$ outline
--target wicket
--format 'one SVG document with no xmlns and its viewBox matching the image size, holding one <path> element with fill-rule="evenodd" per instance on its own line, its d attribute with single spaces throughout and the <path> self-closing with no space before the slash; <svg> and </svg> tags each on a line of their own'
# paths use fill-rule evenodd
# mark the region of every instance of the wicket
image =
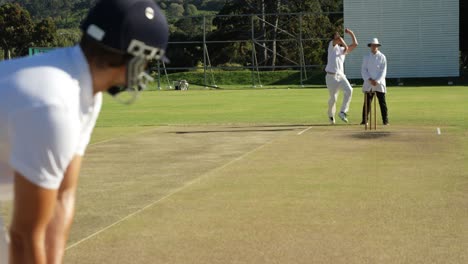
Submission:
<svg viewBox="0 0 468 264">
<path fill-rule="evenodd" d="M 376 92 L 371 91 L 369 92 L 365 92 L 364 95 L 365 121 L 365 130 L 372 130 L 372 129 L 376 130 L 377 117 L 376 104 L 377 98 L 373 98 L 376 97 Z M 370 106 L 368 105 L 369 103 L 368 98 L 371 98 Z M 373 110 L 372 107 L 372 100 L 373 102 Z"/>
</svg>

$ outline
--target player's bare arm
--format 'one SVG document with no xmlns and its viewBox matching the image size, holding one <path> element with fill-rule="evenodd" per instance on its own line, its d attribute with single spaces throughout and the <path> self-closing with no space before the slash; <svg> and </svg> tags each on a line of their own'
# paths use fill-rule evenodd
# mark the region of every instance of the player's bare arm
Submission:
<svg viewBox="0 0 468 264">
<path fill-rule="evenodd" d="M 47 226 L 53 215 L 56 203 L 57 194 L 57 190 L 46 189 L 38 186 L 28 181 L 22 174 L 15 172 L 15 179 L 14 190 L 15 194 L 14 201 L 14 207 L 12 223 L 10 230 L 10 237 L 11 241 L 10 250 L 10 264 L 23 264 L 27 263 L 44 264 L 48 263 L 44 244 Z"/>
<path fill-rule="evenodd" d="M 353 31 L 348 28 L 346 28 L 345 31 L 345 33 L 349 34 L 352 40 L 352 43 L 348 46 L 347 53 L 351 53 L 358 45 L 358 42 L 356 37 Z"/>
<path fill-rule="evenodd" d="M 76 192 L 77 188 L 80 169 L 82 161 L 82 157 L 78 155 L 74 157 L 65 171 L 64 178 L 59 188 L 57 195 L 57 202 L 54 214 L 48 225 L 46 235 L 46 244 L 47 264 L 57 264 L 62 263 L 66 244 L 73 220 L 75 209 Z"/>
</svg>

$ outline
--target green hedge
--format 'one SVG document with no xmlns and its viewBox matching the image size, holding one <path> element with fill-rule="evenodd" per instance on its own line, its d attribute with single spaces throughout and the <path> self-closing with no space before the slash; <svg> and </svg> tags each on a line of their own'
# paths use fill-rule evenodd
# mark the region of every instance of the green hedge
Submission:
<svg viewBox="0 0 468 264">
<path fill-rule="evenodd" d="M 263 85 L 300 85 L 300 72 L 292 70 L 284 70 L 280 71 L 268 71 L 254 72 L 255 85 L 259 84 L 258 78 L 260 78 L 260 83 Z M 252 72 L 247 70 L 243 70 L 239 71 L 219 71 L 207 72 L 207 83 L 212 85 L 214 77 L 216 85 L 252 85 L 253 81 L 252 76 Z M 204 73 L 199 71 L 192 71 L 190 72 L 181 72 L 168 74 L 168 77 L 171 82 L 184 79 L 193 84 L 204 84 Z M 313 71 L 308 71 L 307 74 L 308 79 L 303 81 L 304 84 L 312 84 L 319 85 L 324 84 L 324 75 L 322 70 L 315 70 Z M 166 84 L 166 76 L 162 75 L 160 80 L 162 84 Z"/>
<path fill-rule="evenodd" d="M 253 84 L 252 76 L 252 72 L 248 70 L 224 71 L 217 70 L 212 72 L 213 78 L 209 70 L 207 73 L 207 85 L 213 85 L 212 79 L 214 78 L 215 84 L 222 88 L 231 89 L 251 88 Z M 255 82 L 256 87 L 259 87 L 258 75 L 259 73 L 261 85 L 270 87 L 275 86 L 297 86 L 301 85 L 300 78 L 300 72 L 292 70 L 279 70 L 277 71 L 268 71 L 254 72 Z M 392 86 L 446 86 L 449 82 L 455 85 L 468 85 L 468 78 L 460 77 L 430 78 L 405 78 L 397 79 L 387 78 L 387 85 Z M 182 72 L 167 74 L 171 85 L 175 81 L 184 79 L 188 81 L 192 87 L 204 84 L 204 72 L 200 71 Z M 307 87 L 325 87 L 325 73 L 320 69 L 314 69 L 307 72 L 308 79 L 302 82 Z M 362 86 L 362 79 L 350 79 L 350 82 L 356 87 Z M 166 75 L 160 77 L 161 86 L 164 90 L 167 86 Z M 157 89 L 157 82 L 150 85 L 149 90 Z M 159 77 L 155 76 L 156 81 Z"/>
</svg>

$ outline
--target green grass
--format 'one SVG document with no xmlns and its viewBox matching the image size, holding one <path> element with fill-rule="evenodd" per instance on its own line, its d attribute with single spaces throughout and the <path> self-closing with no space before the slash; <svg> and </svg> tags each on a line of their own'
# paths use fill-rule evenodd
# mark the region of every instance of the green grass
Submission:
<svg viewBox="0 0 468 264">
<path fill-rule="evenodd" d="M 97 127 L 103 127 L 149 126 L 175 124 L 219 124 L 242 123 L 259 123 L 322 124 L 327 122 L 326 114 L 327 108 L 328 93 L 326 89 L 251 89 L 247 90 L 225 90 L 177 91 L 152 91 L 144 92 L 136 103 L 129 106 L 120 104 L 107 97 Z M 387 96 L 390 120 L 393 124 L 448 126 L 467 128 L 468 124 L 466 120 L 467 113 L 466 100 L 468 96 L 468 88 L 461 87 L 430 87 L 426 88 L 404 87 L 390 87 Z M 360 89 L 355 88 L 350 112 L 351 120 L 355 123 L 359 122 L 363 99 Z M 338 107 L 341 103 L 341 97 L 338 102 Z"/>
<path fill-rule="evenodd" d="M 174 91 L 151 91 L 143 92 L 137 102 L 131 105 L 122 105 L 106 95 L 105 102 L 94 133 L 93 142 L 103 140 L 131 132 L 136 133 L 148 127 L 166 125 L 225 124 L 327 124 L 328 120 L 326 116 L 327 109 L 328 91 L 324 89 L 288 89 L 281 85 L 281 89 L 204 90 Z M 468 96 L 468 88 L 463 86 L 449 86 L 444 87 L 390 87 L 387 97 L 391 125 L 409 125 L 438 127 L 442 126 L 460 129 L 467 129 L 468 125 L 466 121 L 468 110 L 465 106 L 465 101 Z M 351 122 L 355 124 L 360 122 L 363 98 L 360 88 L 355 88 L 349 115 Z M 109 127 L 115 127 L 114 131 L 109 131 Z M 341 106 L 341 96 L 337 105 Z"/>
<path fill-rule="evenodd" d="M 468 263 L 468 175 L 467 170 L 468 132 L 466 99 L 468 94 L 468 87 L 390 87 L 387 96 L 391 125 L 367 134 L 359 124 L 363 97 L 359 88 L 355 89 L 350 114 L 351 124 L 339 123 L 329 127 L 326 113 L 328 96 L 327 89 L 273 89 L 158 91 L 144 92 L 134 105 L 121 105 L 107 96 L 85 160 L 80 180 L 76 218 L 70 237 L 69 246 L 93 234 L 95 235 L 66 251 L 65 263 L 388 263 Z M 436 127 L 442 128 L 442 135 L 436 135 Z"/>
<path fill-rule="evenodd" d="M 350 112 L 351 123 L 329 126 L 326 114 L 328 94 L 326 89 L 273 89 L 170 91 L 145 92 L 135 105 L 125 106 L 106 99 L 93 141 L 97 143 L 90 147 L 81 179 L 77 215 L 70 239 L 71 245 L 117 222 L 114 226 L 67 250 L 66 263 L 150 263 L 156 261 L 166 263 L 466 263 L 468 259 L 468 211 L 467 136 L 466 107 L 467 87 L 390 87 L 387 95 L 391 126 L 378 126 L 377 132 L 364 132 L 359 123 L 363 97 L 359 89 L 355 90 Z M 442 135 L 436 135 L 436 127 L 442 128 Z"/>
</svg>

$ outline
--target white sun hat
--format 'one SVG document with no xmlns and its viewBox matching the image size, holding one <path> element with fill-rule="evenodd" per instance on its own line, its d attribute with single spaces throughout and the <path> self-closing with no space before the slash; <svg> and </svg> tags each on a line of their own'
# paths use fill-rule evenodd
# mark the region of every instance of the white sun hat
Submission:
<svg viewBox="0 0 468 264">
<path fill-rule="evenodd" d="M 368 43 L 368 47 L 369 47 L 373 44 L 380 46 L 382 45 L 380 44 L 378 39 L 376 38 L 372 38 L 370 42 Z"/>
</svg>

